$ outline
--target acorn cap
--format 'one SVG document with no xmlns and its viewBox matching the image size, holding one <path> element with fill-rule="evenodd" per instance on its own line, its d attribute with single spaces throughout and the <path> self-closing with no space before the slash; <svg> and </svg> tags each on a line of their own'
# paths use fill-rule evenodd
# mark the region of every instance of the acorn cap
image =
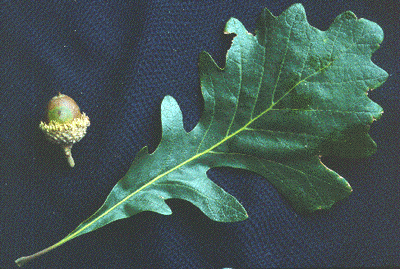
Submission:
<svg viewBox="0 0 400 269">
<path fill-rule="evenodd" d="M 89 118 L 85 113 L 81 113 L 79 107 L 73 99 L 60 93 L 51 99 L 48 104 L 45 117 L 46 118 L 45 122 L 40 123 L 39 127 L 46 136 L 49 141 L 60 145 L 63 147 L 71 167 L 75 166 L 71 153 L 71 149 L 73 144 L 81 140 L 85 136 L 87 128 L 90 124 Z"/>
</svg>

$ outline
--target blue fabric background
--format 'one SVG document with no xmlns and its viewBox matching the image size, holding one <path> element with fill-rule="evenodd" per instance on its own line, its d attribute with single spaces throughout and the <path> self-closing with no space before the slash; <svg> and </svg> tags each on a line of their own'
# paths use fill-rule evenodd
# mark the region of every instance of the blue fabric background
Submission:
<svg viewBox="0 0 400 269">
<path fill-rule="evenodd" d="M 202 106 L 197 69 L 198 54 L 207 50 L 222 67 L 232 37 L 223 36 L 223 27 L 231 16 L 241 20 L 250 32 L 254 32 L 256 18 L 265 6 L 277 16 L 296 1 L 246 1 L 242 0 L 222 1 L 116 1 L 0 1 L 0 268 L 15 268 L 14 260 L 21 256 L 31 254 L 57 242 L 98 209 L 116 182 L 125 174 L 138 150 L 147 144 L 154 151 L 160 139 L 160 102 L 166 94 L 176 98 L 183 112 L 185 128 L 189 130 L 195 126 L 201 114 Z M 384 117 L 372 126 L 370 133 L 379 145 L 378 152 L 369 159 L 357 160 L 323 158 L 324 162 L 347 179 L 355 190 L 350 198 L 338 204 L 331 210 L 307 216 L 296 214 L 266 180 L 248 172 L 230 169 L 214 169 L 208 175 L 218 184 L 241 201 L 249 213 L 249 219 L 239 223 L 217 223 L 208 219 L 194 206 L 184 201 L 172 200 L 168 202 L 175 213 L 169 217 L 146 212 L 118 222 L 73 240 L 26 266 L 26 268 L 218 268 L 226 267 L 247 268 L 362 266 L 400 265 L 399 119 L 399 26 L 400 9 L 398 1 L 303 1 L 310 24 L 325 31 L 337 15 L 350 9 L 358 16 L 377 22 L 385 31 L 385 39 L 372 60 L 391 75 L 383 86 L 369 95 L 385 109 Z M 38 128 L 46 102 L 59 91 L 73 97 L 90 117 L 92 124 L 86 137 L 72 149 L 77 166 L 70 170 L 59 148 L 48 143 Z"/>
</svg>

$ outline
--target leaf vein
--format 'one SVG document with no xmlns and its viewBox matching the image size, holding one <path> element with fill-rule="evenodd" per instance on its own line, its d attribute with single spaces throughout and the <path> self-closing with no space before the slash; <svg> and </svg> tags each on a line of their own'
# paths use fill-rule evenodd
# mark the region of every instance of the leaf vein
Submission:
<svg viewBox="0 0 400 269">
<path fill-rule="evenodd" d="M 285 131 L 277 131 L 269 130 L 254 128 L 248 128 L 248 127 L 244 130 L 258 132 L 264 133 L 263 132 L 267 133 L 276 134 L 281 134 L 298 135 L 303 135 L 308 137 L 319 138 L 323 138 L 323 137 L 306 133 L 300 133 Z"/>
<path fill-rule="evenodd" d="M 265 160 L 267 161 L 283 167 L 287 169 L 292 170 L 301 174 L 305 177 L 307 182 L 312 186 L 311 190 L 315 193 L 321 203 L 322 199 L 321 195 L 316 191 L 316 189 L 311 181 L 310 179 L 309 181 L 309 177 L 314 177 L 311 175 L 309 175 L 302 171 L 285 164 L 269 160 Z M 275 175 L 278 173 L 275 173 L 269 169 L 260 161 L 258 162 L 268 171 L 272 174 L 276 174 Z M 282 176 L 278 178 L 287 178 L 286 176 L 282 175 L 283 174 L 279 172 L 279 174 Z"/>
<path fill-rule="evenodd" d="M 212 125 L 214 121 L 215 113 L 215 98 L 214 100 L 213 109 L 210 121 L 204 134 L 196 150 L 196 154 L 198 154 L 200 149 L 200 148 L 205 140 Z M 213 88 L 214 88 L 214 84 L 211 76 L 208 76 L 210 80 L 210 82 Z M 215 95 L 214 91 L 213 94 Z"/>
<path fill-rule="evenodd" d="M 332 48 L 330 56 L 330 59 L 333 59 L 333 54 L 335 47 L 337 39 L 341 32 L 340 31 L 344 22 L 345 21 L 342 21 L 338 28 L 337 33 L 335 36 L 335 37 L 332 44 Z"/>
<path fill-rule="evenodd" d="M 274 100 L 277 87 L 280 80 L 280 78 L 287 54 L 289 48 L 289 44 L 293 27 L 293 23 L 292 25 L 291 23 L 288 35 L 286 44 L 284 45 L 286 46 L 282 61 L 281 62 L 279 68 L 279 70 L 275 85 L 274 86 L 273 91 L 271 97 L 271 104 L 275 104 Z M 287 19 L 285 16 L 285 20 L 287 21 Z"/>
<path fill-rule="evenodd" d="M 166 182 L 160 182 L 156 184 L 159 185 L 169 185 L 174 186 L 172 187 L 178 186 L 182 188 L 190 189 L 190 190 L 195 192 L 199 194 L 199 195 L 203 197 L 207 200 L 211 200 L 215 202 L 216 203 L 220 204 L 224 207 L 227 207 L 232 209 L 240 213 L 240 211 L 234 207 L 233 207 L 221 202 L 220 199 L 213 198 L 204 194 L 205 193 L 201 192 L 197 189 L 191 186 L 189 186 L 180 182 L 170 182 L 164 181 Z M 172 197 L 175 198 L 179 198 L 183 199 L 185 198 L 179 197 Z M 210 206 L 209 208 L 211 209 Z M 207 204 L 208 206 L 208 203 Z"/>
<path fill-rule="evenodd" d="M 242 70 L 243 61 L 242 57 L 242 53 L 240 53 L 240 57 L 239 72 L 239 81 L 240 79 L 239 88 L 238 90 L 234 113 L 232 117 L 231 121 L 227 129 L 225 136 L 226 137 L 228 136 L 231 128 L 233 124 L 236 117 L 236 113 L 237 113 L 240 100 L 240 94 L 242 89 L 242 85 L 243 79 L 242 80 L 243 75 Z"/>
</svg>

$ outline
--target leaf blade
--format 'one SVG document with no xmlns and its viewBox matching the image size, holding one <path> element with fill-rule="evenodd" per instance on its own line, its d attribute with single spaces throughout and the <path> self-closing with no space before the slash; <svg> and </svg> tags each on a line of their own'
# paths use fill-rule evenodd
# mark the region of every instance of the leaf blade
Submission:
<svg viewBox="0 0 400 269">
<path fill-rule="evenodd" d="M 119 183 L 137 181 L 136 175 L 146 174 L 146 178 L 128 187 L 129 191 L 123 201 L 142 192 L 156 202 L 132 213 L 148 210 L 169 215 L 172 210 L 165 204 L 164 199 L 177 198 L 188 200 L 197 206 L 210 217 L 214 214 L 201 203 L 208 200 L 208 207 L 216 197 L 233 204 L 231 211 L 242 212 L 232 219 L 223 216 L 210 218 L 217 219 L 243 220 L 248 215 L 239 202 L 209 180 L 205 173 L 212 167 L 227 166 L 246 169 L 264 176 L 300 210 L 312 211 L 331 207 L 335 201 L 345 198 L 353 189 L 342 177 L 323 165 L 317 156 L 322 153 L 326 155 L 346 145 L 351 135 L 345 132 L 356 126 L 367 126 L 382 114 L 382 109 L 365 95 L 367 89 L 378 87 L 387 78 L 387 73 L 373 64 L 369 59 L 382 40 L 383 34 L 378 25 L 366 20 L 358 20 L 352 12 L 346 12 L 337 17 L 329 30 L 323 32 L 309 25 L 302 4 L 295 4 L 276 18 L 266 8 L 257 24 L 256 36 L 250 35 L 240 21 L 232 18 L 225 27 L 225 34 L 236 34 L 227 55 L 226 67 L 220 68 L 207 52 L 200 53 L 199 69 L 202 92 L 205 103 L 204 112 L 197 126 L 188 134 L 183 128 L 181 111 L 173 97 L 166 97 L 162 104 L 162 140 L 153 155 L 143 154 Z M 348 64 L 347 58 L 358 44 L 355 39 L 368 43 L 350 58 L 356 68 L 363 69 L 360 76 L 357 69 L 351 69 L 351 73 L 358 79 L 347 80 L 344 72 L 340 74 L 337 70 L 345 70 Z M 375 145 L 367 133 L 368 127 L 357 132 L 363 146 L 368 145 L 367 150 L 361 156 L 372 153 Z M 316 191 L 314 185 L 333 185 L 337 184 L 333 191 Z M 331 88 L 342 94 L 339 98 L 330 98 L 327 94 Z M 199 191 L 203 187 L 206 191 L 215 188 L 219 194 L 208 195 Z M 339 86 L 355 83 L 347 92 L 340 91 Z M 161 168 L 156 166 L 151 159 L 163 160 Z M 356 102 L 344 102 L 347 97 Z M 170 147 L 178 141 L 180 147 Z M 301 188 L 303 195 L 295 195 Z M 343 104 L 352 103 L 350 109 Z M 213 159 L 218 154 L 224 158 Z M 255 148 L 261 143 L 264 147 Z M 364 30 L 371 28 L 372 33 Z M 143 163 L 154 165 L 149 167 Z M 190 172 L 196 167 L 196 172 Z M 170 191 L 162 190 L 168 187 Z"/>
</svg>

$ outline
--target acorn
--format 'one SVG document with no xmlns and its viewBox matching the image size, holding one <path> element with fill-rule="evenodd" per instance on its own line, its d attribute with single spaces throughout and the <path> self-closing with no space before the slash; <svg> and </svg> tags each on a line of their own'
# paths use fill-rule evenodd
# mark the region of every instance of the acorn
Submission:
<svg viewBox="0 0 400 269">
<path fill-rule="evenodd" d="M 45 121 L 40 123 L 39 127 L 45 135 L 48 140 L 53 143 L 58 144 L 63 148 L 69 164 L 72 167 L 76 166 L 72 156 L 71 151 L 73 144 L 81 140 L 85 136 L 87 128 L 90 124 L 89 118 L 85 113 L 81 113 L 78 105 L 73 99 L 66 95 L 60 93 L 51 99 L 48 103 L 45 115 Z"/>
</svg>

